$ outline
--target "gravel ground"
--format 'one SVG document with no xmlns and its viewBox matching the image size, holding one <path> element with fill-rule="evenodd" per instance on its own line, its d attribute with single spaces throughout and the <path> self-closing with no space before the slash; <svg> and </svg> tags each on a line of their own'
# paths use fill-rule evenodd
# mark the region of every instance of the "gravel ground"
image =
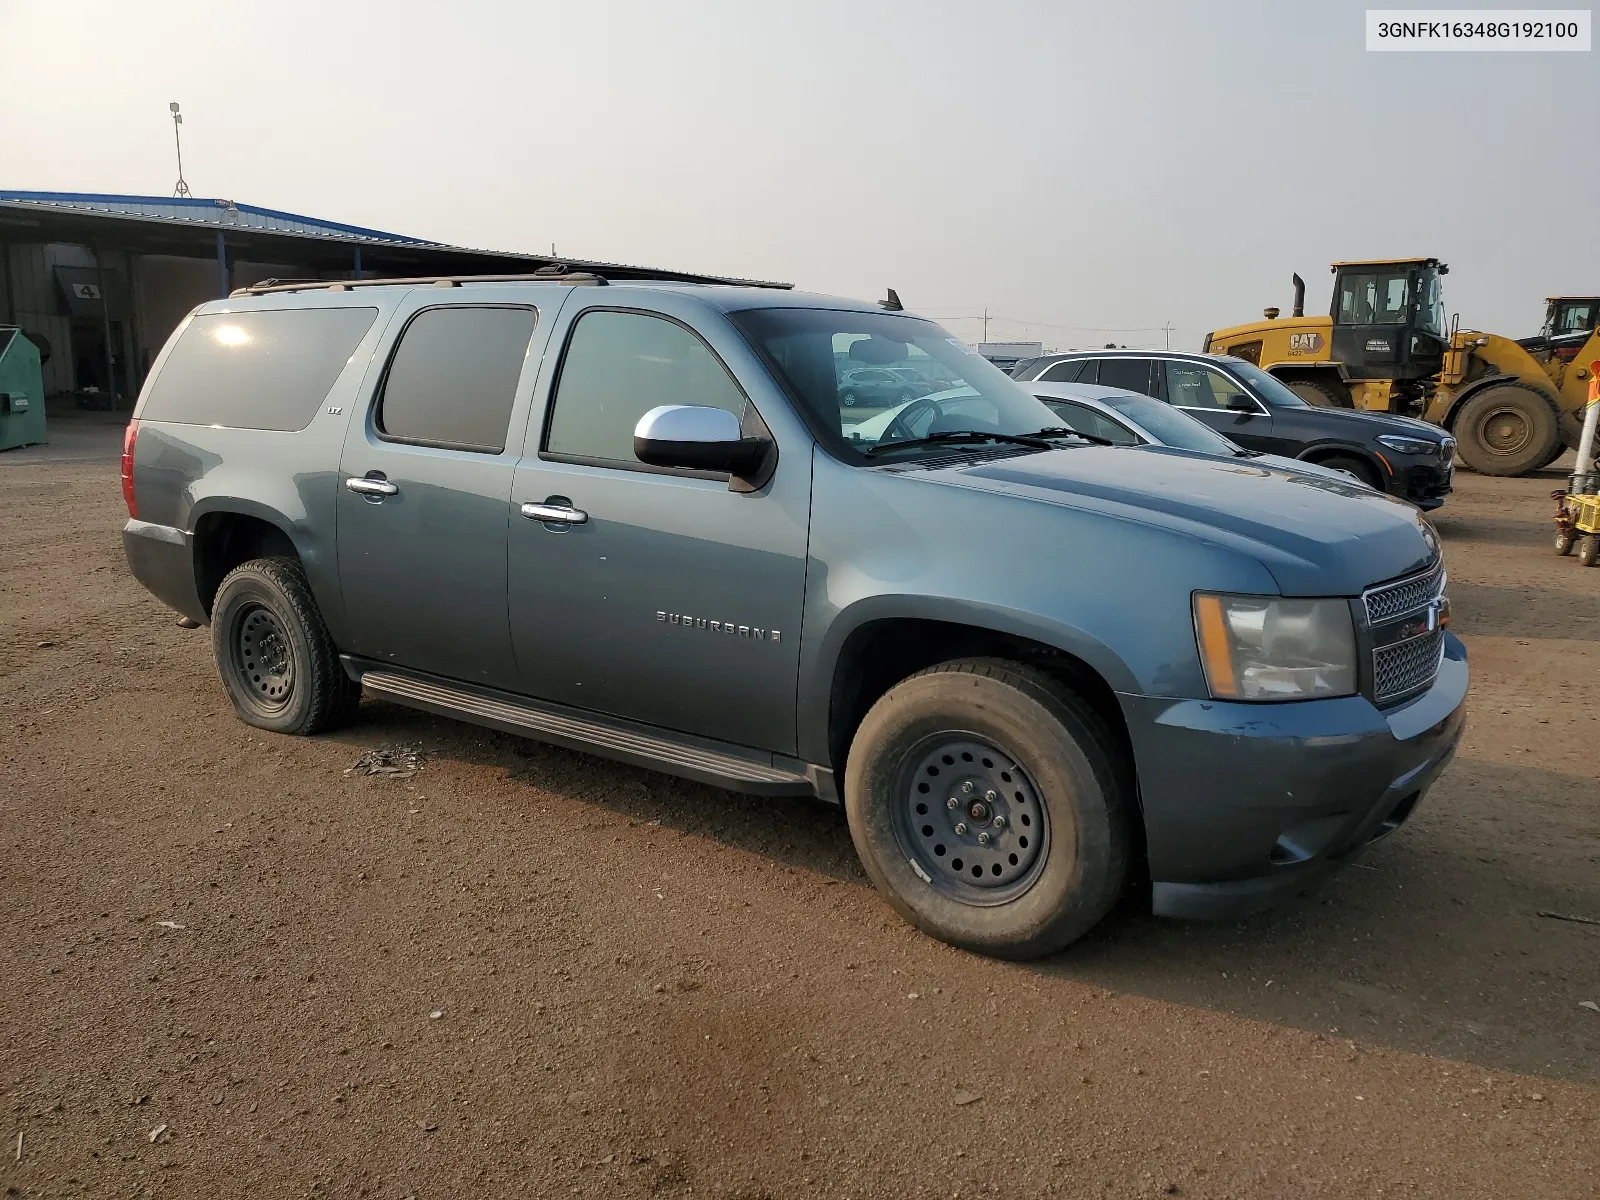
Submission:
<svg viewBox="0 0 1600 1200">
<path fill-rule="evenodd" d="M 235 721 L 213 674 L 206 631 L 183 631 L 124 571 L 113 433 L 67 428 L 60 448 L 0 456 L 0 822 L 6 920 L 0 943 L 0 1175 L 11 1196 L 482 1196 L 1600 1196 L 1600 1010 L 1600 926 L 1542 917 L 1541 910 L 1600 920 L 1599 573 L 1550 555 L 1547 493 L 1559 479 L 1493 480 L 1464 475 L 1442 515 L 1457 623 L 1473 658 L 1471 720 L 1462 751 L 1407 828 L 1309 897 L 1240 925 L 1184 925 L 1120 910 L 1086 941 L 1038 965 L 1000 964 L 953 951 L 906 928 L 864 882 L 840 816 L 820 805 L 750 799 L 368 701 L 355 728 L 311 741 L 260 734 Z"/>
</svg>

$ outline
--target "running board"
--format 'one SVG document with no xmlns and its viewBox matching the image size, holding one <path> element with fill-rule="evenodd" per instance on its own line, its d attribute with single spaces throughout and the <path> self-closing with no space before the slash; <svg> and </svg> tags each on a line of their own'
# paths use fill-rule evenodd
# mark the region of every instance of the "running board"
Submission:
<svg viewBox="0 0 1600 1200">
<path fill-rule="evenodd" d="M 383 669 L 363 669 L 361 662 L 346 659 L 346 666 L 369 693 L 406 706 L 650 768 L 735 791 L 767 795 L 832 796 L 832 773 L 796 762 L 799 771 L 791 771 L 734 754 L 672 740 L 631 727 L 509 698 L 501 698 Z"/>
</svg>

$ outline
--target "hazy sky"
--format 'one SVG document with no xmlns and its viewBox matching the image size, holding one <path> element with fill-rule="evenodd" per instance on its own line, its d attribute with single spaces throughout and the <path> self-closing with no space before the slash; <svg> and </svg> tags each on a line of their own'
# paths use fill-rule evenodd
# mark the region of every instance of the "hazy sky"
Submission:
<svg viewBox="0 0 1600 1200">
<path fill-rule="evenodd" d="M 170 194 L 175 178 L 168 101 L 184 104 L 185 174 L 194 192 L 472 246 L 526 250 L 792 281 L 810 290 L 873 298 L 894 285 L 907 305 L 975 341 L 987 306 L 991 339 L 1036 337 L 1050 345 L 1161 344 L 1163 323 L 1175 324 L 1174 345 L 1197 346 L 1205 331 L 1289 305 L 1292 270 L 1308 280 L 1308 310 L 1327 311 L 1331 259 L 1436 254 L 1451 264 L 1446 301 L 1469 324 L 1516 336 L 1536 331 L 1546 293 L 1600 291 L 1600 57 L 1595 53 L 1367 54 L 1361 4 L 1342 2 L 1070 3 L 712 0 L 523 2 L 201 4 L 0 0 L 0 188 Z"/>
</svg>

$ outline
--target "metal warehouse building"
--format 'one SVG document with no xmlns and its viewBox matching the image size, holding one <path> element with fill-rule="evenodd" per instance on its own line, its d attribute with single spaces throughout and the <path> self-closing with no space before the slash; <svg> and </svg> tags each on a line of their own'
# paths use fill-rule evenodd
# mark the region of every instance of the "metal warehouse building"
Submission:
<svg viewBox="0 0 1600 1200">
<path fill-rule="evenodd" d="M 20 326 L 42 351 L 45 396 L 53 403 L 90 408 L 131 408 L 145 374 L 171 331 L 196 304 L 267 279 L 320 279 L 528 273 L 559 261 L 571 266 L 601 269 L 612 278 L 651 277 L 650 269 L 470 249 L 223 200 L 0 190 L 0 324 Z"/>
</svg>

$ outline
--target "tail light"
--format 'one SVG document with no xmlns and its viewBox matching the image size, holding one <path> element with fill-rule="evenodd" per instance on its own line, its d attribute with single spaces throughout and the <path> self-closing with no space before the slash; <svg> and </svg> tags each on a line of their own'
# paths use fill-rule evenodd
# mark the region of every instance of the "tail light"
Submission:
<svg viewBox="0 0 1600 1200">
<path fill-rule="evenodd" d="M 137 519 L 137 506 L 134 487 L 133 471 L 135 447 L 138 431 L 138 421 L 130 419 L 125 430 L 120 465 L 123 498 L 130 518 Z"/>
</svg>

